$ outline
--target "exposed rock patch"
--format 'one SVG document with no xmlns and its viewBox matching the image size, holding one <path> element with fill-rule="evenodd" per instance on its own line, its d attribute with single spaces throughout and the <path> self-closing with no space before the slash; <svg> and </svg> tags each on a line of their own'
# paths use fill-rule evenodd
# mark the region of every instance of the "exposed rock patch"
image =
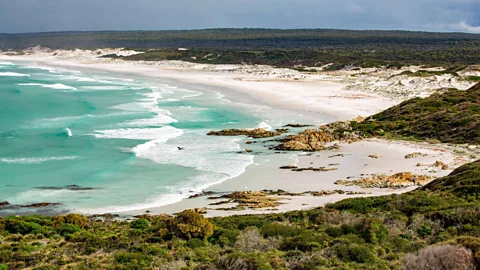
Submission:
<svg viewBox="0 0 480 270">
<path fill-rule="evenodd" d="M 429 155 L 424 153 L 418 152 L 413 152 L 415 153 L 408 154 L 403 158 L 407 159 L 411 159 L 419 157 L 425 157 Z"/>
<path fill-rule="evenodd" d="M 255 129 L 228 129 L 220 131 L 211 131 L 206 135 L 211 136 L 246 136 L 252 138 L 265 138 L 278 136 L 287 132 L 289 130 L 285 129 L 277 129 L 274 131 L 268 131 L 261 128 L 257 128 Z"/>
<path fill-rule="evenodd" d="M 357 180 L 339 180 L 334 183 L 338 185 L 353 186 L 358 186 L 364 188 L 403 188 L 413 186 L 421 186 L 428 183 L 435 178 L 430 176 L 424 175 L 417 175 L 410 172 L 404 172 L 402 173 L 398 173 L 390 176 L 383 174 L 373 176 L 369 178 L 364 178 Z"/>
<path fill-rule="evenodd" d="M 304 124 L 288 124 L 283 126 L 284 127 L 299 128 L 306 127 L 310 127 L 314 125 Z"/>
<path fill-rule="evenodd" d="M 51 190 L 64 190 L 81 191 L 90 190 L 94 190 L 94 188 L 88 187 L 83 187 L 76 185 L 67 185 L 69 186 L 59 187 L 51 187 L 47 186 L 41 187 L 36 187 L 36 189 Z"/>
<path fill-rule="evenodd" d="M 337 122 L 322 126 L 317 129 L 308 129 L 296 135 L 291 135 L 279 140 L 277 140 L 283 143 L 273 148 L 276 150 L 291 151 L 306 151 L 310 152 L 328 150 L 341 149 L 337 142 L 341 142 L 350 143 L 362 140 L 363 136 L 359 133 L 353 130 L 350 120 L 346 122 Z M 336 143 L 333 145 L 328 145 L 332 143 Z"/>
</svg>

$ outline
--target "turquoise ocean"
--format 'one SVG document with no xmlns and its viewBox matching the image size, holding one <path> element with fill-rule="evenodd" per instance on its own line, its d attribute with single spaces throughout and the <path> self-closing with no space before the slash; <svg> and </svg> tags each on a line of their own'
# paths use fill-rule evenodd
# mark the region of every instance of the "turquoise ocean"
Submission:
<svg viewBox="0 0 480 270">
<path fill-rule="evenodd" d="M 89 213 L 123 212 L 143 209 L 175 203 L 210 186 L 242 174 L 255 160 L 252 154 L 238 154 L 246 138 L 237 137 L 206 137 L 208 131 L 229 128 L 278 127 L 292 120 L 262 106 L 234 103 L 226 99 L 218 92 L 190 85 L 97 71 L 80 71 L 44 66 L 34 63 L 23 63 L 0 62 L 0 201 L 8 201 L 12 204 L 26 204 L 42 202 L 62 203 L 56 210 Z M 90 190 L 80 190 L 71 187 L 73 184 Z"/>
</svg>

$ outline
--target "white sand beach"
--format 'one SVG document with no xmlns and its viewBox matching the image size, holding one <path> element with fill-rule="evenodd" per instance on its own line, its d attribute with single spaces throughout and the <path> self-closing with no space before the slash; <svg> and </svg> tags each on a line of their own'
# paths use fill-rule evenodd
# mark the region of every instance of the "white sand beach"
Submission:
<svg viewBox="0 0 480 270">
<path fill-rule="evenodd" d="M 288 69 L 278 69 L 264 66 L 216 65 L 195 64 L 176 61 L 144 62 L 130 62 L 102 58 L 98 58 L 98 52 L 82 51 L 52 51 L 34 50 L 25 55 L 0 55 L 0 60 L 11 61 L 29 61 L 46 65 L 76 68 L 102 70 L 151 78 L 164 78 L 216 87 L 228 99 L 235 101 L 235 93 L 246 95 L 257 102 L 272 107 L 303 114 L 316 119 L 315 124 L 322 124 L 339 120 L 348 120 L 360 116 L 368 116 L 379 112 L 414 96 L 424 96 L 441 87 L 456 87 L 467 90 L 471 83 L 454 81 L 446 78 L 428 82 L 417 79 L 413 82 L 403 77 L 393 82 L 392 75 L 384 71 L 371 71 L 374 75 L 351 76 L 352 72 L 322 72 L 307 74 Z M 311 196 L 285 197 L 282 205 L 274 209 L 235 211 L 220 211 L 209 205 L 212 201 L 202 197 L 187 199 L 175 204 L 129 212 L 119 213 L 123 215 L 132 215 L 143 214 L 148 210 L 150 214 L 173 213 L 192 208 L 207 208 L 207 216 L 221 216 L 239 214 L 281 212 L 311 208 L 355 196 L 375 196 L 409 191 L 416 187 L 392 190 L 386 189 L 363 189 L 359 187 L 334 185 L 336 180 L 357 179 L 363 175 L 376 174 L 393 174 L 401 172 L 410 172 L 438 177 L 446 175 L 454 168 L 472 160 L 469 155 L 468 148 L 458 151 L 449 146 L 379 140 L 368 140 L 351 144 L 342 145 L 341 150 L 325 151 L 310 154 L 304 153 L 290 153 L 274 154 L 265 147 L 258 145 L 247 147 L 254 150 L 254 164 L 248 167 L 244 174 L 207 189 L 211 191 L 222 192 L 272 190 L 281 189 L 290 192 L 316 191 L 341 189 L 347 191 L 364 192 L 364 195 L 334 195 L 318 197 Z M 326 172 L 314 172 L 310 171 L 296 172 L 278 169 L 284 165 L 296 165 L 300 167 L 312 167 L 331 166 L 339 170 Z M 417 163 L 431 164 L 438 160 L 448 164 L 449 170 L 443 170 L 438 168 L 417 166 Z M 414 152 L 421 152 L 429 155 L 413 159 L 404 159 L 406 155 Z M 101 54 L 117 53 L 117 50 L 103 50 Z M 370 158 L 369 155 L 378 155 L 378 159 Z M 343 153 L 343 157 L 330 157 Z M 122 51 L 126 54 L 131 54 L 135 52 Z M 406 82 L 399 86 L 398 81 Z M 402 71 L 388 71 L 398 73 Z"/>
</svg>

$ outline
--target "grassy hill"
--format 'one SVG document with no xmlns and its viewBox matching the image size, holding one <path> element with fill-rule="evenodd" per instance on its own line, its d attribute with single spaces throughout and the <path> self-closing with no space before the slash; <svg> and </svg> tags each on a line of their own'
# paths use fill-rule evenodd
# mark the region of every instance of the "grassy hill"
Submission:
<svg viewBox="0 0 480 270">
<path fill-rule="evenodd" d="M 370 135 L 379 136 L 386 136 L 419 139 L 419 140 L 432 139 L 447 143 L 456 143 L 461 144 L 465 143 L 480 144 L 480 83 L 466 91 L 451 89 L 444 93 L 437 93 L 425 98 L 417 98 L 411 99 L 368 118 L 364 122 L 355 124 L 355 129 L 360 130 Z"/>
<path fill-rule="evenodd" d="M 448 176 L 438 179 L 422 187 L 422 190 L 429 191 L 446 191 L 451 192 L 460 196 L 463 196 L 468 199 L 471 196 L 478 200 L 480 196 L 480 160 L 475 162 L 467 164 L 457 169 Z"/>
</svg>

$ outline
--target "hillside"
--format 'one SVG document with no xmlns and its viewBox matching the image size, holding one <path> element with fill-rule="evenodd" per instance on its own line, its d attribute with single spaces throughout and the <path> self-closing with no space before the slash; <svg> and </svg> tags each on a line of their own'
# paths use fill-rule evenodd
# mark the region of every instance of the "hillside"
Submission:
<svg viewBox="0 0 480 270">
<path fill-rule="evenodd" d="M 415 98 L 404 102 L 400 104 L 368 118 L 363 122 L 354 124 L 354 128 L 374 136 L 385 136 L 411 138 L 422 140 L 429 139 L 434 139 L 441 142 L 463 144 L 463 143 L 480 144 L 480 83 L 466 91 L 451 89 L 444 93 L 437 93 L 425 98 Z"/>
<path fill-rule="evenodd" d="M 479 199 L 480 195 L 480 160 L 475 162 L 467 164 L 457 169 L 448 176 L 438 179 L 428 184 L 421 188 L 422 190 L 435 192 L 440 191 L 447 191 L 468 198 L 471 196 L 475 196 L 475 199 Z"/>
</svg>

